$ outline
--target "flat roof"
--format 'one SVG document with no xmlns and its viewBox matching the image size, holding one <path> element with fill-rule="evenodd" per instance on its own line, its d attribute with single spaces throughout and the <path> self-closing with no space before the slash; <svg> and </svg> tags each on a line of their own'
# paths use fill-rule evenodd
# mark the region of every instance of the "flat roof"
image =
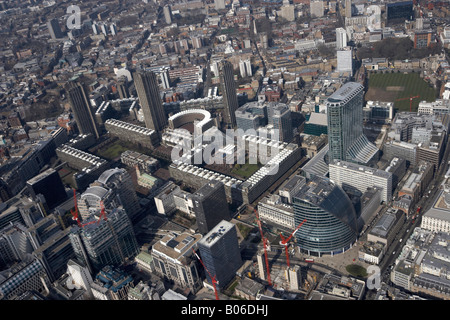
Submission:
<svg viewBox="0 0 450 320">
<path fill-rule="evenodd" d="M 331 95 L 328 97 L 327 102 L 331 103 L 342 102 L 347 99 L 351 97 L 352 95 L 358 91 L 363 89 L 362 85 L 356 82 L 347 82 L 337 90 Z"/>
<path fill-rule="evenodd" d="M 200 243 L 203 245 L 207 247 L 209 247 L 213 246 L 222 235 L 230 230 L 230 229 L 235 228 L 235 225 L 225 220 L 222 220 L 199 241 L 199 245 Z"/>
<path fill-rule="evenodd" d="M 393 174 L 391 173 L 386 171 L 357 164 L 354 163 L 341 160 L 336 160 L 332 163 L 330 163 L 330 166 L 334 165 L 335 166 L 351 170 L 357 172 L 374 175 L 375 176 L 377 176 L 388 179 Z"/>
<path fill-rule="evenodd" d="M 170 258 L 177 260 L 184 256 L 190 247 L 191 248 L 198 241 L 203 237 L 199 234 L 182 233 L 180 234 L 173 232 L 166 235 L 159 241 L 154 245 L 152 250 L 156 253 L 162 254 Z"/>
</svg>

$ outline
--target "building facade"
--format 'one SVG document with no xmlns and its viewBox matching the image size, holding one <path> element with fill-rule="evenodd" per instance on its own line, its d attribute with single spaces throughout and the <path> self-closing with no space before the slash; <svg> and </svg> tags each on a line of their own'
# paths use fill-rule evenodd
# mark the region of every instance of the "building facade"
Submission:
<svg viewBox="0 0 450 320">
<path fill-rule="evenodd" d="M 199 189 L 190 197 L 192 201 L 194 214 L 195 214 L 199 231 L 203 235 L 207 233 L 219 223 L 220 221 L 225 220 L 229 221 L 231 218 L 226 197 L 225 188 L 223 183 L 216 180 L 212 180 Z"/>
<path fill-rule="evenodd" d="M 229 282 L 233 279 L 236 274 L 236 272 L 243 264 L 238 242 L 236 226 L 228 221 L 222 220 L 208 233 L 198 242 L 198 246 L 201 258 L 209 272 L 215 279 L 218 282 L 217 287 L 222 288 L 226 287 Z M 212 283 L 207 271 L 206 273 L 207 282 Z"/>
<path fill-rule="evenodd" d="M 223 98 L 224 104 L 224 122 L 231 128 L 236 127 L 236 123 L 235 112 L 239 107 L 236 89 L 236 85 L 234 79 L 233 65 L 228 61 L 222 61 L 219 65 L 219 70 L 220 86 Z"/>
<path fill-rule="evenodd" d="M 71 107 L 78 128 L 81 134 L 92 134 L 98 139 L 100 135 L 93 113 L 94 111 L 91 106 L 89 98 L 85 88 L 82 84 L 75 81 L 69 81 L 65 86 L 65 88 Z"/>
<path fill-rule="evenodd" d="M 377 187 L 382 189 L 382 201 L 386 202 L 386 203 L 390 201 L 392 197 L 392 173 L 381 170 L 368 167 L 344 161 L 339 161 L 335 160 L 334 162 L 330 163 L 329 168 L 330 179 L 341 187 L 346 185 L 354 187 L 363 193 L 370 187 Z"/>
<path fill-rule="evenodd" d="M 76 258 L 86 265 L 89 269 L 91 273 L 97 272 L 107 265 L 119 265 L 123 263 L 126 258 L 132 259 L 138 254 L 139 250 L 132 225 L 125 211 L 121 208 L 117 208 L 107 213 L 107 219 L 105 220 L 93 215 L 82 222 L 87 225 L 81 227 L 77 226 L 71 229 L 70 239 L 75 252 Z"/>
<path fill-rule="evenodd" d="M 138 71 L 133 76 L 140 104 L 143 111 L 146 128 L 153 130 L 159 133 L 167 126 L 168 122 L 162 105 L 162 101 L 160 96 L 159 87 L 156 74 L 152 72 Z"/>
<path fill-rule="evenodd" d="M 159 275 L 172 281 L 173 281 L 181 287 L 190 289 L 194 293 L 201 289 L 201 278 L 199 270 L 199 262 L 194 255 L 193 251 L 201 238 L 201 234 L 179 233 L 175 233 L 173 232 L 166 235 L 152 247 L 151 254 L 155 271 Z"/>
<path fill-rule="evenodd" d="M 330 161 L 337 160 L 349 161 L 364 164 L 368 162 L 377 154 L 378 150 L 367 138 L 363 133 L 363 116 L 362 111 L 364 94 L 362 85 L 354 82 L 347 82 L 327 99 L 328 132 L 329 150 L 328 154 Z"/>
<path fill-rule="evenodd" d="M 298 226 L 305 219 L 307 220 L 295 234 L 300 250 L 310 255 L 335 254 L 341 253 L 352 247 L 356 240 L 358 232 L 357 219 L 355 210 L 351 201 L 340 186 L 334 183 L 330 179 L 323 177 L 315 176 L 305 184 L 293 198 L 293 203 L 295 222 Z"/>
</svg>

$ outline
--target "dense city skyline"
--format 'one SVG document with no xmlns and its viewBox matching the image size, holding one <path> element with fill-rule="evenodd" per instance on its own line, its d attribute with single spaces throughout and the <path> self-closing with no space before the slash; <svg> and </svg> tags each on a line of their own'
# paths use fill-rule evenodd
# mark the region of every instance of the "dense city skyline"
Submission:
<svg viewBox="0 0 450 320">
<path fill-rule="evenodd" d="M 1 0 L 0 13 L 0 300 L 115 300 L 248 301 L 242 309 L 202 309 L 187 303 L 173 313 L 184 315 L 253 314 L 274 316 L 270 301 L 289 300 L 450 300 L 449 265 L 447 246 L 450 236 L 450 79 L 450 4 L 442 1 L 373 1 L 369 4 L 361 0 L 113 0 L 109 1 Z M 259 309 L 251 309 L 250 301 L 268 301 Z"/>
</svg>

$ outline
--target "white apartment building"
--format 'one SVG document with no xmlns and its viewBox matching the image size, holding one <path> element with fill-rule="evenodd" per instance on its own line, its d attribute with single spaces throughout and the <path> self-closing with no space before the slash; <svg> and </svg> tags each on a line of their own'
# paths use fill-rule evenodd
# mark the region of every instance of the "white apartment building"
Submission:
<svg viewBox="0 0 450 320">
<path fill-rule="evenodd" d="M 343 28 L 336 28 L 336 47 L 338 50 L 343 48 L 347 47 L 347 33 L 345 29 Z"/>
<path fill-rule="evenodd" d="M 340 72 L 350 72 L 351 75 L 353 75 L 353 53 L 351 47 L 346 47 L 337 51 L 337 71 Z"/>
<path fill-rule="evenodd" d="M 330 179 L 340 186 L 347 185 L 351 186 L 363 193 L 370 187 L 377 187 L 382 189 L 381 199 L 386 202 L 390 201 L 392 197 L 392 173 L 349 162 L 336 160 L 332 163 L 330 163 L 329 168 Z"/>
</svg>

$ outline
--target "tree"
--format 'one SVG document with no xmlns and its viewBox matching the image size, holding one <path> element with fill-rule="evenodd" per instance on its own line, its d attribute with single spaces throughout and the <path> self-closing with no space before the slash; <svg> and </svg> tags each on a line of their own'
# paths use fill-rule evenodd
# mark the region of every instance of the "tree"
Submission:
<svg viewBox="0 0 450 320">
<path fill-rule="evenodd" d="M 322 56 L 329 56 L 333 54 L 334 54 L 334 50 L 333 50 L 329 47 L 323 44 L 319 44 L 317 47 L 317 48 L 319 52 Z"/>
</svg>

